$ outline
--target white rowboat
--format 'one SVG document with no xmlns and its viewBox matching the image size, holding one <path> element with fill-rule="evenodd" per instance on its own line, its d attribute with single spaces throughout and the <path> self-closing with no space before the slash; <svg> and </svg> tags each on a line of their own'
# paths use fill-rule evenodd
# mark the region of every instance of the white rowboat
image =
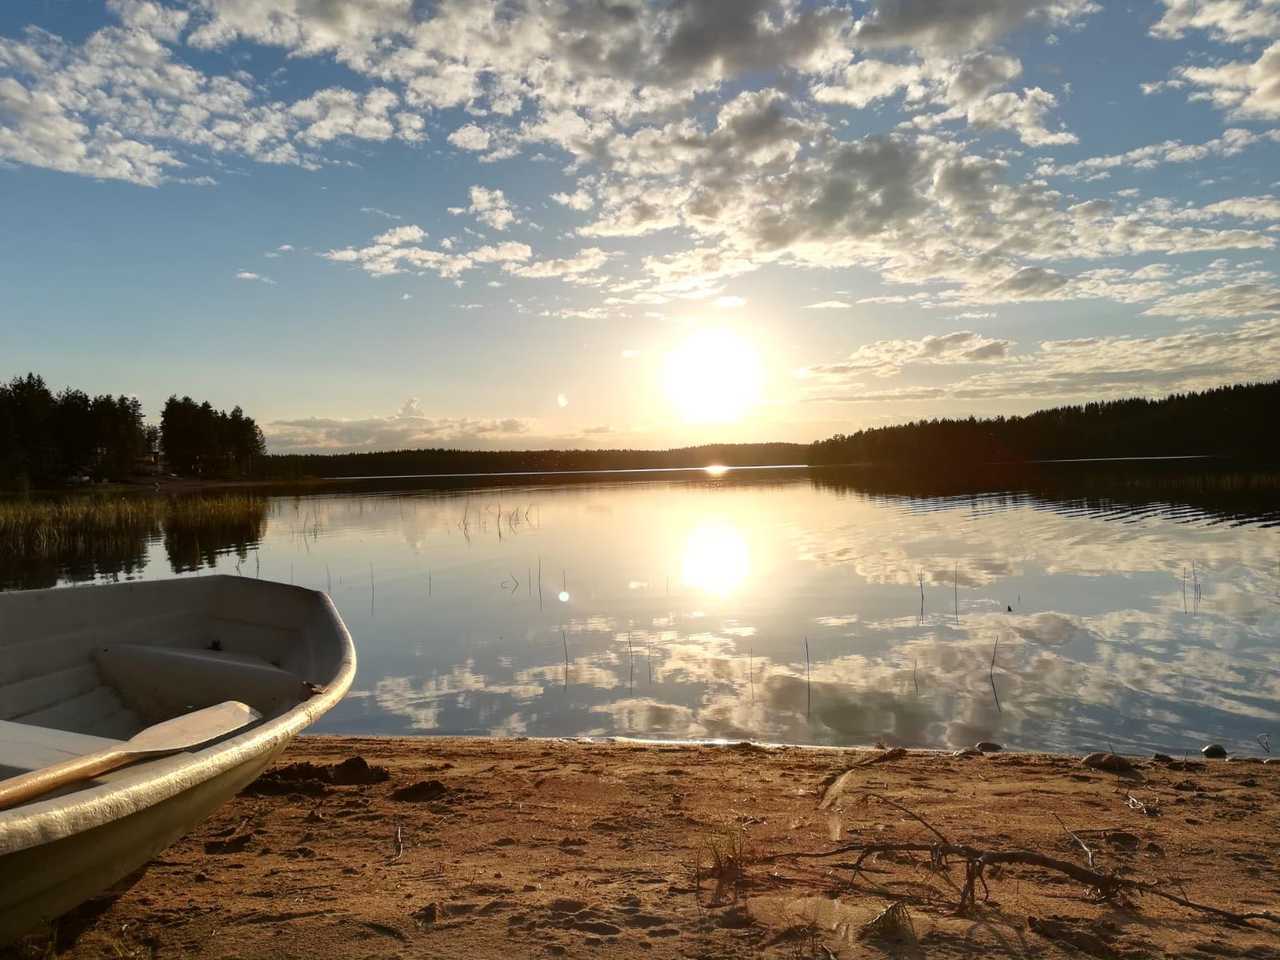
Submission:
<svg viewBox="0 0 1280 960">
<path fill-rule="evenodd" d="M 262 720 L 209 744 L 107 772 L 0 812 L 0 945 L 50 920 L 128 876 L 255 779 L 294 736 L 343 698 L 355 674 L 353 642 L 333 605 L 324 594 L 292 586 L 240 577 L 211 577 L 0 594 L 0 781 L 86 754 L 115 747 L 148 726 L 227 701 L 241 701 L 262 714 Z"/>
</svg>

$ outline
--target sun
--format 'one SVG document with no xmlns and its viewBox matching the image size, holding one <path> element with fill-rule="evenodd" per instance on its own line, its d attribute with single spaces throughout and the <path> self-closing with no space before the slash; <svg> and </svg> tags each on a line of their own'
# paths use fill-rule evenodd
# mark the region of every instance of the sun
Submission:
<svg viewBox="0 0 1280 960">
<path fill-rule="evenodd" d="M 730 329 L 699 329 L 666 356 L 665 389 L 671 404 L 687 423 L 730 423 L 738 421 L 760 401 L 763 383 L 763 372 L 759 353 L 750 342 Z"/>
</svg>

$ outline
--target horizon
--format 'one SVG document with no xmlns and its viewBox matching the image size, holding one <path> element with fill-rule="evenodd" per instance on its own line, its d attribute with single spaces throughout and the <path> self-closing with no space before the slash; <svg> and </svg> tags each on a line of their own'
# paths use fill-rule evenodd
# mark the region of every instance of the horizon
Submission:
<svg viewBox="0 0 1280 960">
<path fill-rule="evenodd" d="M 322 448 L 273 451 L 267 442 L 266 456 L 335 457 L 370 455 L 401 455 L 435 453 L 453 454 L 590 453 L 672 453 L 728 447 L 815 447 L 842 437 L 851 439 L 867 432 L 902 427 L 910 428 L 938 422 L 962 423 L 968 421 L 995 423 L 997 418 L 962 416 L 902 418 L 894 422 L 860 428 L 847 434 L 836 433 L 809 441 L 786 441 L 774 439 L 747 441 L 710 441 L 666 447 L 615 447 L 603 446 L 525 447 L 518 446 L 494 447 L 432 446 L 344 449 Z M 1090 405 L 1123 404 L 1138 401 L 1158 404 L 1180 398 L 1187 399 L 1234 391 L 1280 386 L 1280 379 L 1218 384 L 1199 391 L 1181 391 L 1154 396 L 1131 395 L 1069 404 L 1035 407 L 1023 414 L 1000 415 L 1006 421 L 1072 410 L 1079 411 Z M 814 466 L 808 463 L 721 464 L 713 462 L 683 466 L 544 469 L 529 471 L 492 471 L 433 474 L 405 474 L 403 477 L 511 475 L 554 472 L 645 472 L 679 470 L 734 470 L 764 468 Z M 1202 458 L 1210 454 L 1158 454 L 1044 460 L 1035 462 L 1058 462 L 1124 460 L 1173 460 Z M 160 414 L 148 414 L 143 408 L 139 422 L 162 432 Z M 58 388 L 46 383 L 45 387 L 55 395 L 79 389 L 70 384 Z M 368 477 L 344 477 L 348 479 L 395 479 L 393 475 L 379 474 Z M 44 380 L 39 374 L 28 372 L 25 376 Z M 119 394 L 125 399 L 137 400 L 134 394 Z M 227 414 L 233 411 L 212 409 L 214 413 Z M 172 394 L 169 399 L 192 400 Z M 1 389 L 11 381 L 0 381 Z M 252 421 L 252 413 L 241 411 Z M 107 393 L 105 399 L 115 399 Z"/>
<path fill-rule="evenodd" d="M 1280 126 L 1280 11 L 1254 0 L 1165 0 L 1128 11 L 1083 0 L 1014 0 L 931 9 L 897 0 L 592 5 L 564 0 L 537 6 L 444 0 L 427 13 L 407 0 L 355 6 L 113 0 L 100 6 L 50 4 L 0 10 L 0 194 L 10 215 L 0 262 L 0 352 L 54 384 L 138 397 L 152 418 L 170 393 L 242 408 L 261 424 L 272 453 L 424 449 L 668 449 L 717 443 L 799 443 L 917 419 L 1024 414 L 1041 408 L 1263 380 L 1280 367 Z"/>
</svg>

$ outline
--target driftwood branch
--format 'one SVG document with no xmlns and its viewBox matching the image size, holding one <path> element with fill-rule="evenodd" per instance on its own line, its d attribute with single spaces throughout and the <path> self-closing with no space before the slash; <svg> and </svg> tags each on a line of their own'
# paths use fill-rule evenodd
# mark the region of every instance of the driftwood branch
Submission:
<svg viewBox="0 0 1280 960">
<path fill-rule="evenodd" d="M 1055 812 L 1054 817 L 1062 828 L 1084 851 L 1090 868 L 1095 868 L 1095 855 L 1094 850 L 1087 845 L 1078 835 L 1069 829 L 1059 816 Z"/>
<path fill-rule="evenodd" d="M 921 824 L 932 833 L 945 845 L 950 845 L 951 841 L 931 824 L 918 814 L 901 804 L 880 794 L 868 792 L 865 795 L 893 807 Z"/>
<path fill-rule="evenodd" d="M 976 885 L 981 884 L 986 890 L 985 869 L 998 864 L 1021 864 L 1059 872 L 1095 891 L 1101 899 L 1108 900 L 1126 892 L 1150 895 L 1238 924 L 1257 919 L 1280 925 L 1280 914 L 1269 911 L 1239 913 L 1199 902 L 1168 892 L 1156 884 L 1118 876 L 1027 850 L 982 850 L 964 844 L 911 842 L 847 843 L 826 851 L 781 853 L 764 859 L 768 861 L 791 859 L 817 859 L 854 852 L 860 854 L 852 866 L 855 872 L 868 857 L 882 853 L 929 852 L 935 863 L 948 856 L 965 862 L 966 876 L 959 906 L 960 911 L 976 904 Z"/>
</svg>

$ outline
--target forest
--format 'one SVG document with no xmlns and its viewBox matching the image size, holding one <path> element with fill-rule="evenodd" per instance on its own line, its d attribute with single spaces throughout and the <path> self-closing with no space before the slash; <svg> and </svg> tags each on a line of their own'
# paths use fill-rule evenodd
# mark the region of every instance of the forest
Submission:
<svg viewBox="0 0 1280 960">
<path fill-rule="evenodd" d="M 252 477 L 258 469 L 266 447 L 258 425 L 237 407 L 229 412 L 215 410 L 208 402 L 198 404 L 189 397 L 169 397 L 157 427 L 146 424 L 140 402 L 132 396 L 91 395 L 70 387 L 54 393 L 40 376 L 30 373 L 0 384 L 0 489 L 23 489 L 48 487 L 76 481 L 121 481 L 156 470 L 162 454 L 171 471 L 184 475 L 223 479 Z"/>
<path fill-rule="evenodd" d="M 478 451 L 431 449 L 355 453 L 271 455 L 262 460 L 263 479 L 286 480 L 314 477 L 368 477 L 458 473 L 679 468 L 717 463 L 730 466 L 794 464 L 948 468 L 1041 460 L 1131 457 L 1213 456 L 1251 462 L 1275 462 L 1277 444 L 1268 441 L 1280 416 L 1280 380 L 1177 394 L 1159 399 L 1135 398 L 1045 409 L 1023 416 L 923 420 L 839 435 L 808 445 L 784 443 L 709 445 L 663 450 L 568 450 Z"/>
<path fill-rule="evenodd" d="M 0 486 L 12 488 L 58 483 L 79 475 L 95 479 L 121 479 L 135 471 L 135 464 L 158 442 L 154 432 L 144 425 L 142 408 L 134 397 L 102 395 L 93 397 L 71 387 L 54 394 L 39 375 L 29 374 L 0 384 Z"/>
<path fill-rule="evenodd" d="M 1153 399 L 1134 398 L 1044 409 L 1024 416 L 922 420 L 835 436 L 812 445 L 807 459 L 810 464 L 954 467 L 968 465 L 1093 458 L 1211 456 L 1241 461 L 1275 463 L 1278 458 L 1275 436 L 1280 410 L 1280 385 L 1280 381 L 1229 386 Z"/>
<path fill-rule="evenodd" d="M 759 443 L 751 444 L 720 444 L 660 450 L 604 449 L 497 451 L 472 451 L 443 448 L 360 453 L 271 455 L 263 462 L 264 479 L 285 480 L 319 477 L 409 476 L 431 474 L 492 473 L 621 469 L 670 469 L 720 464 L 728 466 L 804 464 L 809 454 L 809 445 L 789 443 Z"/>
<path fill-rule="evenodd" d="M 189 397 L 170 396 L 161 412 L 159 432 L 160 447 L 170 471 L 183 476 L 224 479 L 256 477 L 259 473 L 260 463 L 265 454 L 265 440 L 259 426 L 237 406 L 229 412 L 216 410 L 207 401 L 198 404 Z"/>
<path fill-rule="evenodd" d="M 1022 416 L 925 420 L 837 435 L 810 445 L 789 443 L 717 444 L 661 450 L 605 449 L 478 451 L 442 448 L 325 454 L 267 454 L 262 430 L 238 406 L 227 412 L 186 397 L 170 396 L 160 414 L 158 427 L 148 426 L 138 400 L 125 396 L 93 396 L 70 387 L 54 394 L 39 376 L 28 374 L 0 384 L 0 489 L 51 486 L 73 479 L 120 480 L 155 469 L 162 456 L 166 471 L 188 478 L 287 481 L 321 477 L 388 477 L 412 475 L 683 468 L 719 463 L 728 466 L 802 464 L 961 469 L 978 465 L 1092 458 L 1210 456 L 1252 463 L 1275 463 L 1277 446 L 1272 439 L 1280 410 L 1280 380 L 1176 394 L 1159 399 L 1133 398 L 1046 409 Z"/>
</svg>

